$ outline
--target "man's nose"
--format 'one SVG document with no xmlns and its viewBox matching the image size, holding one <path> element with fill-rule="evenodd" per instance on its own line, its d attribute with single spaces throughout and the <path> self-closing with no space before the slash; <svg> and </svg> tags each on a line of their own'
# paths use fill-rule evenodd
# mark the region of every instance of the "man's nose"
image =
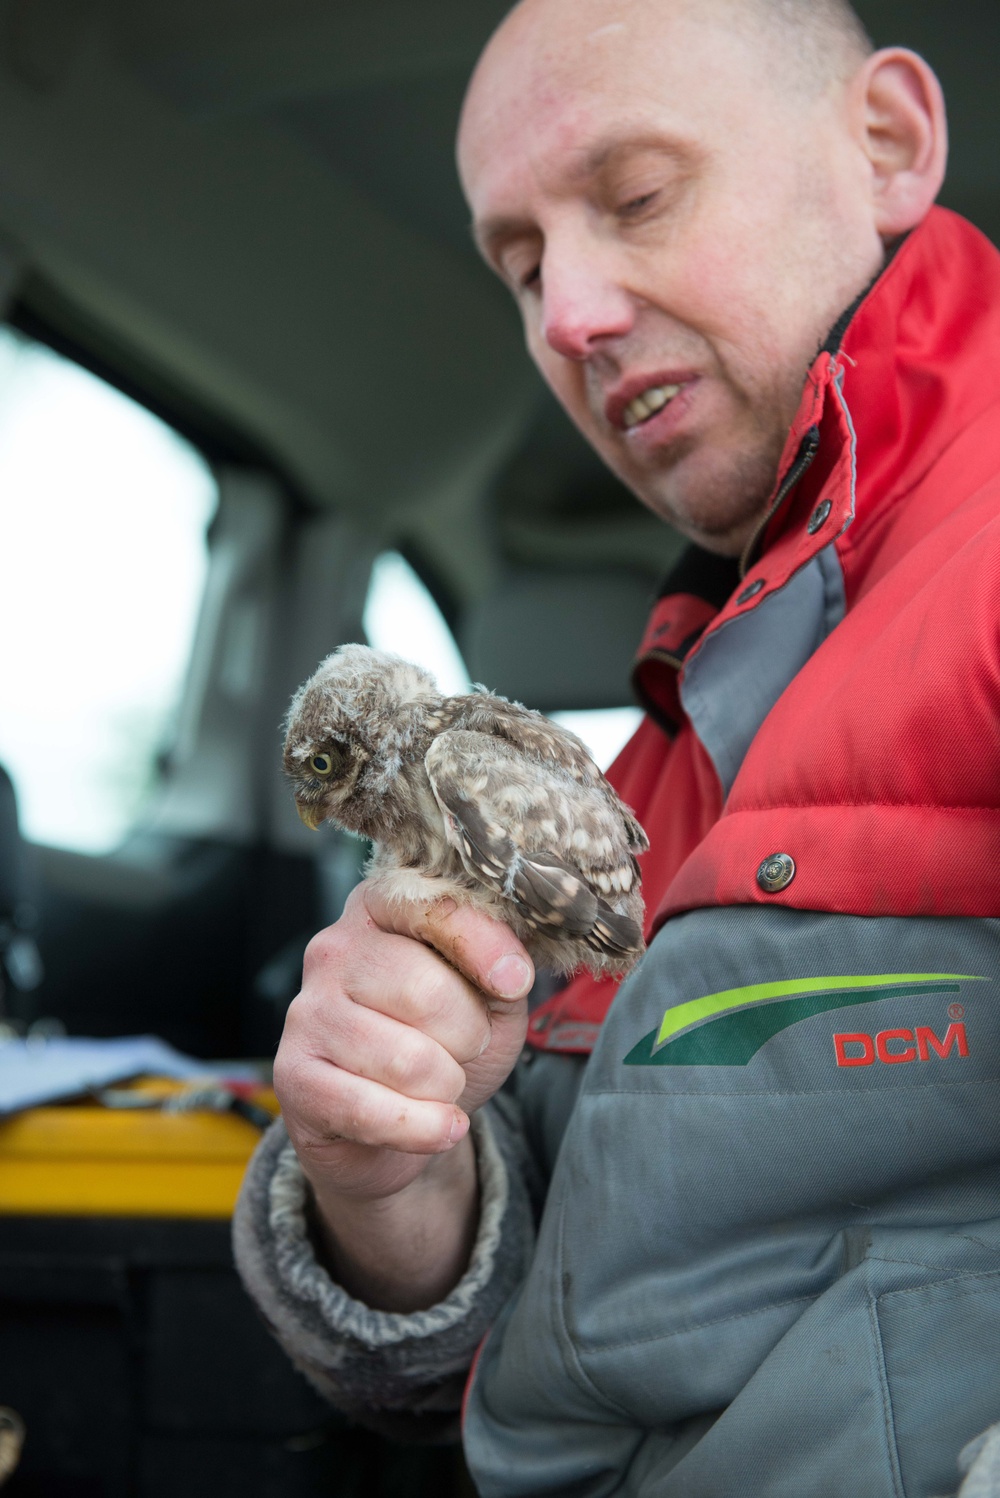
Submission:
<svg viewBox="0 0 1000 1498">
<path fill-rule="evenodd" d="M 612 268 L 601 264 L 600 258 L 579 253 L 573 256 L 560 256 L 547 252 L 542 266 L 542 332 L 545 342 L 556 352 L 568 359 L 580 361 L 590 357 L 604 342 L 625 336 L 633 326 L 636 311 L 631 296 L 615 277 Z"/>
</svg>

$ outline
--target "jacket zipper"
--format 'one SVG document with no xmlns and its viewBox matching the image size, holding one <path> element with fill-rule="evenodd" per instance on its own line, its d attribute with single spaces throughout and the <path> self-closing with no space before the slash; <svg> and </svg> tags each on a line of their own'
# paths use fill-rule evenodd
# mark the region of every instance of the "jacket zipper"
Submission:
<svg viewBox="0 0 1000 1498">
<path fill-rule="evenodd" d="M 781 483 L 773 503 L 752 534 L 740 558 L 739 575 L 743 579 L 752 562 L 758 543 L 773 518 L 791 491 L 802 478 L 816 457 L 820 443 L 820 429 L 814 424 L 805 433 L 795 459 Z"/>
</svg>

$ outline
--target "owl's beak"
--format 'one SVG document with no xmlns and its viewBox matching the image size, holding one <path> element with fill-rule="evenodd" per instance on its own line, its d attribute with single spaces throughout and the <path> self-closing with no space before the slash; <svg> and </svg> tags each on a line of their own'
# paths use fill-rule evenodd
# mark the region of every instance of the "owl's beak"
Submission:
<svg viewBox="0 0 1000 1498">
<path fill-rule="evenodd" d="M 296 800 L 296 808 L 299 816 L 304 825 L 311 830 L 317 831 L 323 819 L 323 814 L 320 806 Z"/>
</svg>

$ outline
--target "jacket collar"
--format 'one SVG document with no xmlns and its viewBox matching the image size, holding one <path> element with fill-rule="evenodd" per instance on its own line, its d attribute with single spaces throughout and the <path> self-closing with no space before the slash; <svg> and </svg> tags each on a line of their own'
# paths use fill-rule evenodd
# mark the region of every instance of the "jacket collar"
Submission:
<svg viewBox="0 0 1000 1498">
<path fill-rule="evenodd" d="M 913 488 L 959 432 L 998 399 L 994 352 L 1000 345 L 1000 257 L 984 235 L 953 213 L 937 207 L 907 239 L 847 320 L 841 341 L 838 328 L 807 374 L 800 406 L 786 441 L 765 522 L 736 586 L 725 600 L 673 588 L 658 600 L 636 660 L 633 681 L 643 706 L 671 731 L 682 721 L 675 674 L 696 653 L 706 636 L 759 606 L 827 546 L 835 544 L 846 576 L 857 556 L 856 535 Z M 859 477 L 858 452 L 864 459 Z"/>
</svg>

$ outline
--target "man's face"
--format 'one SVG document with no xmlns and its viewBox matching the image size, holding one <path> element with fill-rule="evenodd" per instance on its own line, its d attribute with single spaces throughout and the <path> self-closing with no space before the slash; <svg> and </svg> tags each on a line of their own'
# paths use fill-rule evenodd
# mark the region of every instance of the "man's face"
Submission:
<svg viewBox="0 0 1000 1498">
<path fill-rule="evenodd" d="M 650 509 L 714 551 L 738 552 L 763 512 L 808 368 L 835 320 L 881 266 L 884 251 L 871 218 L 868 164 L 854 137 L 850 89 L 784 91 L 771 74 L 795 63 L 727 30 L 722 8 L 655 0 L 529 0 L 493 40 L 471 85 L 459 141 L 460 168 L 483 253 L 519 301 L 531 355 L 560 402 L 604 460 Z"/>
</svg>

